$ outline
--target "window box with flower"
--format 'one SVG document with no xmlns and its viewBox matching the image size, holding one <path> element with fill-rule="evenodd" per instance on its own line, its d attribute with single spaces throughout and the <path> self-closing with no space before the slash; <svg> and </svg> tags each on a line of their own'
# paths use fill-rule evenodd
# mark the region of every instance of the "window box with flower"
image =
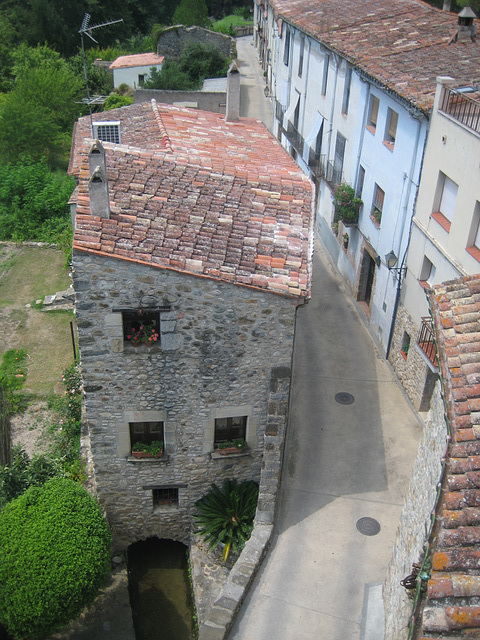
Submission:
<svg viewBox="0 0 480 640">
<path fill-rule="evenodd" d="M 355 192 L 352 186 L 345 183 L 341 183 L 334 188 L 333 199 L 335 210 L 335 221 L 341 220 L 344 226 L 352 226 L 358 224 L 359 215 L 359 211 L 363 201 L 359 198 L 355 197 Z"/>
<path fill-rule="evenodd" d="M 126 336 L 126 340 L 136 347 L 140 346 L 141 344 L 152 345 L 159 341 L 159 334 L 153 323 L 140 323 L 137 328 L 132 326 L 130 332 Z"/>
</svg>

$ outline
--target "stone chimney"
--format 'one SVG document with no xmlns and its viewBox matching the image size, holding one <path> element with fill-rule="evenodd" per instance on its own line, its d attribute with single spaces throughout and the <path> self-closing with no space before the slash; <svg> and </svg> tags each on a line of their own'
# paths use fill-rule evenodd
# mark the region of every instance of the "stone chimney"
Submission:
<svg viewBox="0 0 480 640">
<path fill-rule="evenodd" d="M 469 42 L 474 40 L 475 34 L 475 29 L 474 20 L 476 17 L 476 15 L 470 7 L 464 7 L 458 15 L 458 20 L 456 42 Z"/>
<path fill-rule="evenodd" d="M 234 60 L 228 69 L 227 78 L 226 114 L 226 122 L 239 121 L 240 95 L 240 73 Z"/>
<path fill-rule="evenodd" d="M 104 147 L 97 139 L 90 149 L 88 156 L 89 172 L 89 181 L 88 185 L 90 205 L 90 215 L 105 218 L 110 218 L 110 206 L 108 184 L 106 165 L 106 156 Z"/>
<path fill-rule="evenodd" d="M 444 0 L 442 9 L 445 11 L 450 12 L 451 10 L 451 0 Z"/>
</svg>

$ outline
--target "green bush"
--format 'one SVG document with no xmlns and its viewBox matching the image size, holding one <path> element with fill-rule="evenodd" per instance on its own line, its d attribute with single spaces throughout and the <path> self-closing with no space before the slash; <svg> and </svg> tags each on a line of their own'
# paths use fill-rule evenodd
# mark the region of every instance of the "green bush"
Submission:
<svg viewBox="0 0 480 640">
<path fill-rule="evenodd" d="M 70 219 L 67 202 L 75 186 L 75 180 L 60 172 L 51 172 L 44 158 L 37 163 L 27 158 L 17 164 L 0 165 L 0 240 L 12 240 L 16 241 L 31 240 L 54 242 L 57 236 L 70 226 Z"/>
<path fill-rule="evenodd" d="M 160 71 L 152 70 L 150 79 L 145 82 L 145 88 L 150 89 L 175 90 L 191 90 L 200 89 L 204 78 L 223 77 L 227 75 L 229 61 L 216 47 L 194 43 L 185 47 L 178 61 L 166 60 Z"/>
<path fill-rule="evenodd" d="M 133 98 L 129 96 L 125 96 L 114 93 L 109 95 L 104 104 L 104 111 L 106 111 L 117 108 L 133 104 Z"/>
<path fill-rule="evenodd" d="M 196 505 L 199 513 L 194 516 L 199 527 L 198 532 L 213 549 L 218 543 L 225 544 L 223 558 L 225 562 L 231 549 L 239 553 L 250 536 L 253 528 L 253 522 L 255 515 L 258 497 L 258 485 L 252 481 L 245 481 L 239 484 L 234 480 L 225 479 L 221 489 L 214 484 L 206 495 L 197 501 Z"/>
<path fill-rule="evenodd" d="M 196 25 L 204 28 L 208 22 L 208 12 L 205 0 L 181 0 L 181 1 L 174 13 L 172 20 L 174 25 L 178 25 L 181 24 L 187 26 L 192 26 Z"/>
<path fill-rule="evenodd" d="M 21 496 L 4 507 L 0 514 L 0 622 L 16 640 L 43 637 L 77 616 L 83 608 L 92 602 L 109 572 L 111 539 L 108 527 L 97 504 L 84 488 L 72 481 L 64 479 L 52 479 L 41 487 L 32 487 Z"/>
</svg>

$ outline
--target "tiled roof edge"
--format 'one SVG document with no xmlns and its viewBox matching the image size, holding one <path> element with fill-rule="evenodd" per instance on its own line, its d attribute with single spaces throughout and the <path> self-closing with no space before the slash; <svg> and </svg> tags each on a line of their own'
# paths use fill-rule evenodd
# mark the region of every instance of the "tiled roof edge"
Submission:
<svg viewBox="0 0 480 640">
<path fill-rule="evenodd" d="M 156 100 L 152 98 L 151 102 L 153 113 L 160 132 L 162 138 L 162 142 L 167 151 L 173 151 L 173 148 L 171 142 L 164 124 L 160 114 Z"/>
<path fill-rule="evenodd" d="M 186 275 L 213 280 L 224 283 L 247 288 L 256 291 L 261 291 L 267 293 L 276 295 L 298 301 L 298 304 L 304 304 L 309 298 L 311 294 L 311 289 L 308 285 L 304 295 L 297 295 L 286 293 L 272 289 L 262 288 L 258 286 L 246 284 L 241 282 L 231 281 L 214 275 L 190 271 L 184 268 L 180 268 L 168 266 L 132 258 L 122 255 L 121 260 L 144 266 L 167 270 Z M 81 247 L 74 241 L 73 246 L 73 250 L 88 254 L 92 254 L 100 257 L 112 259 L 118 259 L 118 257 L 101 251 L 89 248 Z"/>
</svg>

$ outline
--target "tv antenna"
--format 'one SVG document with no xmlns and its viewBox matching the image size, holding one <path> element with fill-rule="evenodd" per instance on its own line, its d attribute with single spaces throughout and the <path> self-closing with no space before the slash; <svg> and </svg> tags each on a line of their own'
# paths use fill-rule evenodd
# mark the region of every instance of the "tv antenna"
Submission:
<svg viewBox="0 0 480 640">
<path fill-rule="evenodd" d="M 91 125 L 92 133 L 93 136 L 93 123 L 91 105 L 99 102 L 99 97 L 92 98 L 90 97 L 87 72 L 85 51 L 84 42 L 84 35 L 88 36 L 94 43 L 98 44 L 97 40 L 93 37 L 91 31 L 124 21 L 123 19 L 119 19 L 95 25 L 89 26 L 91 16 L 89 13 L 85 13 L 80 30 L 79 31 L 81 39 L 81 43 L 83 64 L 84 76 L 86 87 L 87 98 L 83 101 L 88 105 Z"/>
</svg>

